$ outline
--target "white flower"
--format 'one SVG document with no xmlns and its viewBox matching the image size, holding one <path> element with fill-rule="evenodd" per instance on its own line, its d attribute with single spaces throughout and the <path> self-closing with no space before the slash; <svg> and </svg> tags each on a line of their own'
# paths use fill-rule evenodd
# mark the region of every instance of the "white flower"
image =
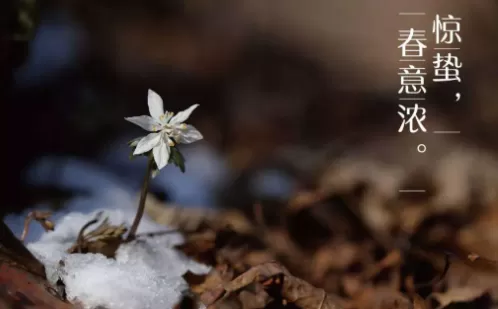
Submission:
<svg viewBox="0 0 498 309">
<path fill-rule="evenodd" d="M 175 143 L 183 143 L 187 144 L 203 139 L 202 135 L 195 127 L 184 123 L 190 115 L 198 106 L 196 103 L 185 110 L 180 112 L 175 115 L 172 112 L 164 111 L 162 98 L 156 93 L 149 89 L 148 92 L 148 104 L 151 117 L 146 115 L 124 118 L 129 121 L 137 125 L 150 132 L 153 132 L 142 138 L 137 144 L 133 154 L 138 155 L 152 150 L 154 158 L 158 168 L 161 169 L 167 165 L 170 155 L 170 147 L 175 145 Z"/>
</svg>

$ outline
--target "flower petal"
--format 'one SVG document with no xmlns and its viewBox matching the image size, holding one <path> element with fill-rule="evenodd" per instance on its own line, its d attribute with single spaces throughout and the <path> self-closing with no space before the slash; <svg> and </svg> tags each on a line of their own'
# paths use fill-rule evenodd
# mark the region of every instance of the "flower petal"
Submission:
<svg viewBox="0 0 498 309">
<path fill-rule="evenodd" d="M 171 147 L 172 146 L 174 146 L 174 142 L 173 141 L 170 137 L 168 133 L 164 133 L 162 137 L 162 141 L 167 144 L 167 145 Z"/>
<path fill-rule="evenodd" d="M 163 168 L 168 164 L 170 153 L 170 149 L 167 143 L 165 143 L 161 138 L 159 145 L 153 148 L 153 155 L 157 166 L 159 170 Z"/>
<path fill-rule="evenodd" d="M 161 97 L 155 92 L 149 88 L 148 93 L 148 103 L 150 115 L 155 119 L 159 121 L 161 116 L 164 114 L 163 101 Z"/>
<path fill-rule="evenodd" d="M 136 155 L 142 154 L 149 151 L 160 143 L 161 135 L 160 133 L 150 133 L 138 142 L 133 154 Z"/>
<path fill-rule="evenodd" d="M 195 127 L 191 125 L 187 125 L 185 129 L 176 129 L 174 133 L 174 138 L 176 142 L 181 143 L 187 144 L 195 142 L 204 138 L 203 137 L 202 135 Z"/>
<path fill-rule="evenodd" d="M 161 126 L 156 120 L 149 116 L 143 115 L 144 116 L 140 116 L 128 117 L 124 119 L 135 124 L 150 132 L 155 131 L 161 128 Z"/>
<path fill-rule="evenodd" d="M 176 115 L 172 117 L 169 123 L 172 124 L 180 124 L 186 121 L 194 110 L 200 105 L 198 104 L 194 104 L 185 110 L 177 113 Z"/>
</svg>

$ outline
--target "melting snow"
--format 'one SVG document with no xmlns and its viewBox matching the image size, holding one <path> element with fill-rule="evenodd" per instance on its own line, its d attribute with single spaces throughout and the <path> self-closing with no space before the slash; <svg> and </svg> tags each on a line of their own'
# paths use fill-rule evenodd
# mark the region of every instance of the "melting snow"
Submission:
<svg viewBox="0 0 498 309">
<path fill-rule="evenodd" d="M 117 250 L 116 259 L 109 259 L 100 254 L 74 254 L 70 255 L 65 252 L 75 241 L 82 225 L 95 218 L 98 212 L 104 211 L 102 218 L 108 217 L 111 224 L 126 223 L 129 227 L 134 217 L 138 198 L 135 190 L 127 187 L 121 183 L 111 174 L 104 171 L 101 167 L 73 159 L 57 160 L 46 158 L 38 163 L 28 176 L 28 181 L 35 183 L 49 183 L 63 187 L 89 190 L 91 195 L 75 198 L 68 202 L 64 211 L 54 214 L 53 219 L 56 225 L 55 231 L 46 233 L 36 224 L 32 224 L 27 240 L 29 249 L 45 264 L 48 279 L 53 285 L 59 278 L 64 282 L 68 299 L 73 302 L 81 302 L 85 308 L 130 309 L 157 309 L 172 308 L 179 300 L 188 287 L 182 276 L 187 270 L 199 274 L 208 272 L 210 267 L 194 262 L 171 247 L 183 242 L 183 235 L 173 232 L 150 237 L 143 237 L 134 242 L 123 245 Z M 139 227 L 139 233 L 165 231 L 167 227 L 158 225 L 145 216 Z M 27 212 L 20 216 L 8 216 L 5 220 L 17 235 L 21 234 L 23 221 Z M 48 177 L 55 168 L 58 177 L 52 178 Z M 35 205 L 38 210 L 45 205 Z"/>
</svg>

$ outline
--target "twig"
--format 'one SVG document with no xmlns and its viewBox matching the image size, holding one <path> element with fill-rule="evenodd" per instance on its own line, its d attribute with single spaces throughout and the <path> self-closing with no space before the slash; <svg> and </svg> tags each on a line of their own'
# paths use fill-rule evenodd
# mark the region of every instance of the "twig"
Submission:
<svg viewBox="0 0 498 309">
<path fill-rule="evenodd" d="M 179 229 L 173 229 L 169 230 L 161 231 L 145 233 L 136 235 L 136 238 L 143 237 L 153 237 L 165 235 L 176 233 L 179 233 L 180 231 Z M 187 234 L 194 231 L 182 231 L 183 232 L 186 234 Z"/>
<path fill-rule="evenodd" d="M 447 252 L 444 252 L 445 262 L 443 270 L 440 274 L 436 276 L 428 282 L 424 283 L 416 284 L 415 283 L 413 288 L 418 289 L 426 287 L 431 287 L 435 285 L 440 283 L 446 276 L 448 272 L 451 265 L 451 262 L 450 257 L 451 253 Z M 416 254 L 422 256 L 421 252 L 417 251 Z"/>
<path fill-rule="evenodd" d="M 23 232 L 22 233 L 20 238 L 21 242 L 25 243 L 24 242 L 24 241 L 29 231 L 29 226 L 33 218 L 33 214 L 31 211 L 26 218 L 24 222 Z"/>
<path fill-rule="evenodd" d="M 145 203 L 147 195 L 150 180 L 153 167 L 153 156 L 149 155 L 147 167 L 146 172 L 143 183 L 137 212 L 132 225 L 129 231 L 126 241 L 131 241 L 135 239 L 137 230 L 145 209 Z"/>
<path fill-rule="evenodd" d="M 35 211 L 31 211 L 27 216 L 25 220 L 22 234 L 20 238 L 21 242 L 25 242 L 24 241 L 29 231 L 29 227 L 31 222 L 33 219 L 39 222 L 46 232 L 48 231 L 52 231 L 54 228 L 54 224 L 47 219 L 51 216 L 51 213 L 49 212 Z"/>
<path fill-rule="evenodd" d="M 77 248 L 77 252 L 80 253 L 81 253 L 81 249 L 84 241 L 84 232 L 92 225 L 98 222 L 100 218 L 101 213 L 99 213 L 96 218 L 95 218 L 88 222 L 83 226 L 78 234 L 77 241 L 76 240 Z"/>
<path fill-rule="evenodd" d="M 403 259 L 403 257 L 401 251 L 395 249 L 387 254 L 383 259 L 374 265 L 371 269 L 367 269 L 361 276 L 363 280 L 368 281 L 366 280 L 371 280 L 381 272 L 382 270 L 400 265 Z"/>
<path fill-rule="evenodd" d="M 433 286 L 438 284 L 443 281 L 447 274 L 449 270 L 451 265 L 450 256 L 449 254 L 445 253 L 445 265 L 443 270 L 439 275 L 434 278 L 429 282 L 425 285 L 423 284 L 416 284 L 415 287 L 418 288 L 425 286 Z"/>
<path fill-rule="evenodd" d="M 322 309 L 322 308 L 327 296 L 327 292 L 325 290 L 321 290 L 323 291 L 323 296 L 322 300 L 319 305 L 317 309 Z"/>
</svg>

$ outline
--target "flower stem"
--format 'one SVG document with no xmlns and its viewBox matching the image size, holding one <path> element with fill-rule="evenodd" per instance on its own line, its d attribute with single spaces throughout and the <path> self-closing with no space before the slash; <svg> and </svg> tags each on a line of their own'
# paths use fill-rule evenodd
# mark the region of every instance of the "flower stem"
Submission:
<svg viewBox="0 0 498 309">
<path fill-rule="evenodd" d="M 152 172 L 153 166 L 153 158 L 152 154 L 149 154 L 146 172 L 142 186 L 142 188 L 138 207 L 137 212 L 132 225 L 130 229 L 126 240 L 131 241 L 135 239 L 137 229 L 143 215 L 145 207 L 145 203 L 148 191 L 149 184 Z"/>
</svg>

